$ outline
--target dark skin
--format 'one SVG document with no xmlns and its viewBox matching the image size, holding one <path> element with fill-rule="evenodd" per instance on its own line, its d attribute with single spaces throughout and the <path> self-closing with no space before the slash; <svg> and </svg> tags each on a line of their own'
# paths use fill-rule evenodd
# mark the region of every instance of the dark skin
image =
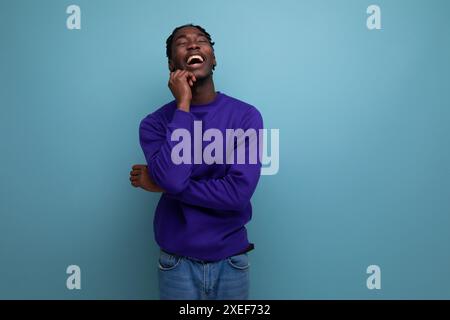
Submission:
<svg viewBox="0 0 450 320">
<path fill-rule="evenodd" d="M 216 98 L 216 93 L 212 74 L 212 70 L 216 63 L 214 51 L 207 38 L 200 30 L 194 27 L 186 27 L 177 31 L 173 38 L 171 56 L 168 62 L 170 73 L 168 85 L 176 101 L 178 109 L 189 113 L 191 104 L 206 104 L 211 102 Z M 134 164 L 130 173 L 130 177 L 131 185 L 152 192 L 165 192 L 148 176 L 148 169 L 147 165 L 141 164 Z M 186 60 L 193 55 L 200 55 L 205 59 L 203 63 L 194 65 L 189 65 Z"/>
</svg>

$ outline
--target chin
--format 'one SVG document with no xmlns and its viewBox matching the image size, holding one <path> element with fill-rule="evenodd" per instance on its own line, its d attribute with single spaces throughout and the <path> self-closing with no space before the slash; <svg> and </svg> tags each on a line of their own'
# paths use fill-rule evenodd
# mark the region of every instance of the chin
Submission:
<svg viewBox="0 0 450 320">
<path fill-rule="evenodd" d="M 197 80 L 203 80 L 212 76 L 212 70 L 208 70 L 204 71 L 205 70 L 195 70 L 193 72 Z"/>
</svg>

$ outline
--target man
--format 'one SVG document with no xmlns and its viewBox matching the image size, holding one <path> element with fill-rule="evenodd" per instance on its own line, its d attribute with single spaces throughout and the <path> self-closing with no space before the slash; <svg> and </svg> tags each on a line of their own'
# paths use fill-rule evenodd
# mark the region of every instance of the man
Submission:
<svg viewBox="0 0 450 320">
<path fill-rule="evenodd" d="M 131 184 L 151 192 L 162 192 L 155 214 L 154 221 L 155 240 L 161 248 L 159 260 L 159 286 L 161 299 L 247 299 L 249 288 L 249 269 L 248 252 L 255 246 L 248 241 L 245 224 L 250 221 L 252 214 L 250 199 L 259 180 L 261 165 L 260 158 L 252 162 L 253 147 L 258 145 L 256 137 L 251 134 L 263 128 L 262 117 L 255 107 L 215 90 L 213 77 L 216 61 L 211 37 L 202 27 L 189 24 L 176 28 L 166 41 L 166 51 L 170 72 L 169 87 L 175 99 L 141 120 L 139 131 L 140 143 L 148 165 L 134 165 L 130 174 Z M 226 136 L 228 129 L 242 129 L 239 134 L 229 135 L 227 141 L 221 143 L 219 134 Z M 181 137 L 193 140 L 181 141 L 189 146 L 180 151 Z M 216 147 L 213 153 L 208 141 L 213 141 Z M 205 155 L 213 158 L 214 162 L 206 159 Z M 204 137 L 199 143 L 198 134 Z M 207 131 L 210 137 L 205 139 Z"/>
</svg>

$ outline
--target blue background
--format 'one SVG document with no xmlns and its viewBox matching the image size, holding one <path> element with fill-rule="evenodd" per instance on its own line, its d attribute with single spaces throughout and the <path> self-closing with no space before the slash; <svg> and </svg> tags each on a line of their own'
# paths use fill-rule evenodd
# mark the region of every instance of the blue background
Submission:
<svg viewBox="0 0 450 320">
<path fill-rule="evenodd" d="M 450 299 L 450 89 L 450 36 L 450 1 L 371 1 L 357 0 L 335 1 L 117 1 L 113 0 L 31 1 L 2 0 L 0 4 L 0 106 L 0 191 L 0 298 L 113 299 L 157 299 L 157 247 L 153 239 L 152 217 L 159 196 L 131 187 L 128 178 L 132 163 L 146 163 L 138 142 L 138 121 L 172 98 L 167 86 L 168 73 L 164 42 L 174 27 L 191 22 L 204 26 L 213 36 L 218 64 L 215 74 L 216 89 L 259 107 L 267 128 L 280 128 L 280 172 L 273 176 L 263 176 L 253 198 L 254 216 L 248 226 L 250 239 L 257 246 L 251 257 L 251 299 Z M 371 3 L 381 6 L 382 30 L 366 29 L 367 8 Z M 72 264 L 80 265 L 82 290 L 66 289 L 66 267 Z M 66 29 L 66 9 L 71 3 L 81 6 L 81 30 Z M 366 267 L 372 264 L 381 266 L 381 290 L 366 289 Z"/>
</svg>

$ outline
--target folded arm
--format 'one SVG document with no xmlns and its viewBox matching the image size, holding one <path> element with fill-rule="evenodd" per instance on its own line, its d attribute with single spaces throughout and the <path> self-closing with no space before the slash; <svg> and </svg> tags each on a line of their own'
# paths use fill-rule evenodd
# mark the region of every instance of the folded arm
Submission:
<svg viewBox="0 0 450 320">
<path fill-rule="evenodd" d="M 234 163 L 230 165 L 229 169 L 224 177 L 213 179 L 190 179 L 183 190 L 175 194 L 168 191 L 168 196 L 179 200 L 185 203 L 219 210 L 239 210 L 249 205 L 251 196 L 253 195 L 260 177 L 261 167 L 261 163 L 258 155 L 255 163 L 250 163 L 250 148 L 257 147 L 256 156 L 259 150 L 258 137 L 258 131 L 263 128 L 262 117 L 256 109 L 252 109 L 244 118 L 242 122 L 242 130 L 254 129 L 257 135 L 240 142 L 244 143 L 245 159 L 245 163 L 241 164 L 234 159 Z M 236 155 L 238 144 L 234 148 Z"/>
<path fill-rule="evenodd" d="M 179 142 L 171 140 L 172 133 L 177 129 L 185 129 L 192 133 L 194 117 L 191 113 L 179 110 L 176 110 L 170 123 L 165 127 L 159 117 L 162 115 L 153 114 L 143 120 L 140 125 L 139 131 L 140 143 L 146 159 L 149 168 L 148 173 L 150 179 L 160 187 L 166 191 L 172 193 L 178 193 L 185 189 L 189 181 L 192 170 L 192 161 L 188 164 L 175 164 L 172 160 L 171 156 L 172 148 Z"/>
</svg>

